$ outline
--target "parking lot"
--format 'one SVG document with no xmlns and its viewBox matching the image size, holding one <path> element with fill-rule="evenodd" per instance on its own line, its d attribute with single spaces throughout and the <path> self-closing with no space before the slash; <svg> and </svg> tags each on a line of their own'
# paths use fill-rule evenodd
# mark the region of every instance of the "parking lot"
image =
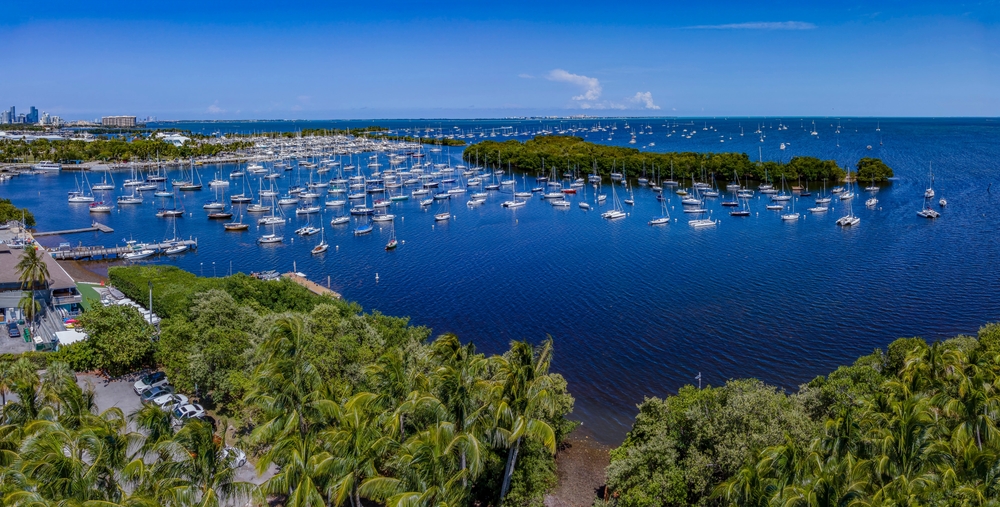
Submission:
<svg viewBox="0 0 1000 507">
<path fill-rule="evenodd" d="M 119 407 L 127 417 L 142 406 L 139 396 L 134 393 L 133 386 L 134 382 L 139 379 L 140 375 L 132 375 L 116 380 L 110 380 L 93 374 L 78 374 L 78 384 L 82 387 L 93 386 L 95 394 L 95 402 L 100 412 L 113 407 Z M 236 480 L 248 482 L 255 484 L 260 484 L 273 475 L 277 471 L 273 466 L 262 476 L 257 475 L 254 468 L 255 460 L 249 455 L 247 464 L 237 470 Z M 135 431 L 135 427 L 130 424 L 130 429 Z"/>
</svg>

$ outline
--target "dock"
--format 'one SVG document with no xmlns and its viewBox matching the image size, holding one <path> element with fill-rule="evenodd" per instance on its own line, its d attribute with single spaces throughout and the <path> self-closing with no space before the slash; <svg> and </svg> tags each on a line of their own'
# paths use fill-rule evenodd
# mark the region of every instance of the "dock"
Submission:
<svg viewBox="0 0 1000 507">
<path fill-rule="evenodd" d="M 104 224 L 97 222 L 93 222 L 91 227 L 57 231 L 39 232 L 35 232 L 31 235 L 35 237 L 43 236 L 64 235 L 79 233 L 99 231 L 105 233 L 113 233 L 114 231 L 112 228 Z"/>
<path fill-rule="evenodd" d="M 315 294 L 323 296 L 330 296 L 337 299 L 342 299 L 342 296 L 338 293 L 330 289 L 309 280 L 292 272 L 281 274 L 282 277 L 290 280 L 306 288 Z"/>
<path fill-rule="evenodd" d="M 197 248 L 198 242 L 196 238 L 192 239 L 182 240 L 159 243 L 151 243 L 133 247 L 131 245 L 108 247 L 97 246 L 93 247 L 79 247 L 68 249 L 50 251 L 50 255 L 57 260 L 100 260 L 119 257 L 124 254 L 138 251 L 144 249 L 149 249 L 153 250 L 158 254 L 163 253 L 166 249 L 177 246 L 187 246 L 193 249 Z"/>
</svg>

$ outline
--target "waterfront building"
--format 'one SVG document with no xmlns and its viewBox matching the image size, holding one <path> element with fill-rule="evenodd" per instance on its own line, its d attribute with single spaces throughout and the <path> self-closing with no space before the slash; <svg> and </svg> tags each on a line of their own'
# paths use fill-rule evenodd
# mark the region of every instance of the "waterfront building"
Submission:
<svg viewBox="0 0 1000 507">
<path fill-rule="evenodd" d="M 81 310 L 82 297 L 74 281 L 60 265 L 47 253 L 42 252 L 41 255 L 50 275 L 44 284 L 36 284 L 33 288 L 36 300 L 41 304 L 43 313 L 48 312 L 71 314 L 76 314 Z M 16 266 L 22 254 L 22 248 L 11 248 L 8 244 L 0 244 L 0 316 L 6 317 L 17 312 L 18 304 L 21 299 L 28 291 L 22 286 Z M 34 245 L 24 245 L 23 248 L 32 248 Z"/>
<path fill-rule="evenodd" d="M 107 116 L 101 118 L 101 125 L 108 127 L 136 127 L 136 116 Z"/>
</svg>

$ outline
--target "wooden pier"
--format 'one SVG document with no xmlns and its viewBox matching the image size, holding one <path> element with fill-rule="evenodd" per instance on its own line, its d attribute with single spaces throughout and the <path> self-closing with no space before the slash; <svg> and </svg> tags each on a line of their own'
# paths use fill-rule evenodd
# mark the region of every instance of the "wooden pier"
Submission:
<svg viewBox="0 0 1000 507">
<path fill-rule="evenodd" d="M 119 257 L 124 254 L 135 252 L 145 249 L 150 249 L 155 251 L 157 255 L 162 254 L 166 249 L 177 246 L 187 246 L 193 249 L 197 248 L 198 242 L 196 238 L 192 239 L 150 244 L 138 245 L 134 247 L 129 245 L 109 247 L 80 247 L 64 250 L 56 250 L 50 251 L 51 256 L 57 260 L 100 260 Z"/>
<path fill-rule="evenodd" d="M 330 289 L 291 272 L 280 275 L 281 277 L 286 278 L 306 288 L 311 292 L 318 295 L 328 295 L 340 300 L 342 297 L 340 294 Z"/>
<path fill-rule="evenodd" d="M 92 227 L 57 231 L 41 232 L 34 232 L 32 235 L 36 237 L 42 236 L 65 235 L 79 233 L 99 231 L 105 233 L 113 233 L 114 231 L 112 228 L 104 224 L 97 222 L 93 222 L 91 226 Z"/>
</svg>

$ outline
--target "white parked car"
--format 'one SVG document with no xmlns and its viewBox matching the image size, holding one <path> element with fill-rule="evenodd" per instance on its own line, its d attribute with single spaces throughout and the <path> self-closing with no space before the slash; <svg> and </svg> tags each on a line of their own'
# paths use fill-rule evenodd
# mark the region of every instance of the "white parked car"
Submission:
<svg viewBox="0 0 1000 507">
<path fill-rule="evenodd" d="M 157 398 L 174 393 L 173 387 L 168 384 L 153 387 L 142 392 L 140 396 L 142 404 L 148 403 Z"/>
<path fill-rule="evenodd" d="M 176 407 L 188 404 L 189 400 L 185 395 L 179 394 L 165 394 L 152 400 L 152 403 L 162 409 L 167 411 L 171 411 Z"/>
<path fill-rule="evenodd" d="M 154 372 L 144 376 L 138 381 L 134 383 L 134 390 L 136 394 L 140 395 L 145 391 L 151 388 L 168 384 L 168 380 L 164 372 Z"/>
<path fill-rule="evenodd" d="M 229 446 L 227 445 L 220 451 L 219 458 L 224 461 L 232 457 L 228 465 L 232 468 L 239 468 L 245 465 L 247 460 L 245 452 L 235 447 Z"/>
<path fill-rule="evenodd" d="M 189 403 L 175 407 L 172 413 L 173 417 L 175 423 L 181 424 L 186 420 L 192 418 L 201 418 L 205 416 L 205 411 L 201 405 Z"/>
</svg>

